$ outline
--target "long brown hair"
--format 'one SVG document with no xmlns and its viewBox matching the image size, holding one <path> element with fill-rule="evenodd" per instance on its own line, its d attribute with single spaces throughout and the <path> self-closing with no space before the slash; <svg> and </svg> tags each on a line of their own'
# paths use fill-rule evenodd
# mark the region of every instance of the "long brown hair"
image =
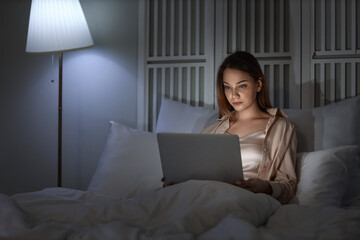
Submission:
<svg viewBox="0 0 360 240">
<path fill-rule="evenodd" d="M 219 111 L 219 118 L 225 115 L 229 117 L 231 121 L 235 121 L 235 117 L 233 113 L 234 108 L 231 105 L 227 100 L 224 92 L 223 75 L 224 71 L 229 68 L 234 69 L 240 70 L 249 74 L 255 81 L 259 80 L 262 82 L 262 86 L 261 91 L 257 93 L 257 103 L 259 107 L 262 111 L 266 111 L 266 109 L 272 107 L 270 100 L 268 86 L 263 73 L 259 64 L 256 58 L 251 54 L 247 52 L 243 51 L 238 51 L 226 57 L 220 66 L 217 75 L 216 92 L 217 90 L 217 100 Z"/>
</svg>

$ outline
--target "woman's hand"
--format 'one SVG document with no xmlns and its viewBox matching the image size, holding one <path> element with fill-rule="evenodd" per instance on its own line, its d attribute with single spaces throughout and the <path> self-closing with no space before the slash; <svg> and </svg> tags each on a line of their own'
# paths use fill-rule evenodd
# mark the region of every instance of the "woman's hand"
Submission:
<svg viewBox="0 0 360 240">
<path fill-rule="evenodd" d="M 235 185 L 236 185 L 243 188 L 255 193 L 265 193 L 271 195 L 272 193 L 272 188 L 269 182 L 258 178 L 251 178 L 247 180 L 241 180 L 236 182 Z"/>
</svg>

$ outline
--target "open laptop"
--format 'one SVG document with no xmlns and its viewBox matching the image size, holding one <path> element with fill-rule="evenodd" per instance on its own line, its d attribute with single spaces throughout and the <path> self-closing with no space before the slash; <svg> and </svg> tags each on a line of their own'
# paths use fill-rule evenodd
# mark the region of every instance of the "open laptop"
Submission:
<svg viewBox="0 0 360 240">
<path fill-rule="evenodd" d="M 239 139 L 237 135 L 217 134 L 200 134 L 178 133 L 158 133 L 157 136 L 161 160 L 162 168 L 165 180 L 164 184 L 172 184 L 182 182 L 190 179 L 205 180 L 214 180 L 221 181 L 233 184 L 237 181 L 243 178 L 243 173 L 240 149 Z"/>
</svg>

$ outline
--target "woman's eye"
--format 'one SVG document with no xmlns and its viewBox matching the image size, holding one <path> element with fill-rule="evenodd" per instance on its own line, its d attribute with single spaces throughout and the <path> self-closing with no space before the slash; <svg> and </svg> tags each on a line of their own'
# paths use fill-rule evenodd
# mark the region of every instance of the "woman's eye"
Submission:
<svg viewBox="0 0 360 240">
<path fill-rule="evenodd" d="M 246 88 L 248 86 L 244 84 L 242 85 L 240 85 L 239 88 Z"/>
<path fill-rule="evenodd" d="M 231 89 L 230 88 L 230 86 L 228 86 L 224 85 L 224 89 L 227 90 Z"/>
</svg>

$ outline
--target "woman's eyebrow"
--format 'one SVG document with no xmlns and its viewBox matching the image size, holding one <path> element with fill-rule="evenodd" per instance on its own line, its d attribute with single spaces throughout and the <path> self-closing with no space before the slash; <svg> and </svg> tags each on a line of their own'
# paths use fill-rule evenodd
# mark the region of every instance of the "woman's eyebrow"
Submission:
<svg viewBox="0 0 360 240">
<path fill-rule="evenodd" d="M 235 84 L 240 84 L 244 82 L 247 82 L 249 80 L 242 80 L 238 82 Z M 230 85 L 228 82 L 224 81 L 222 82 L 229 85 Z"/>
</svg>

